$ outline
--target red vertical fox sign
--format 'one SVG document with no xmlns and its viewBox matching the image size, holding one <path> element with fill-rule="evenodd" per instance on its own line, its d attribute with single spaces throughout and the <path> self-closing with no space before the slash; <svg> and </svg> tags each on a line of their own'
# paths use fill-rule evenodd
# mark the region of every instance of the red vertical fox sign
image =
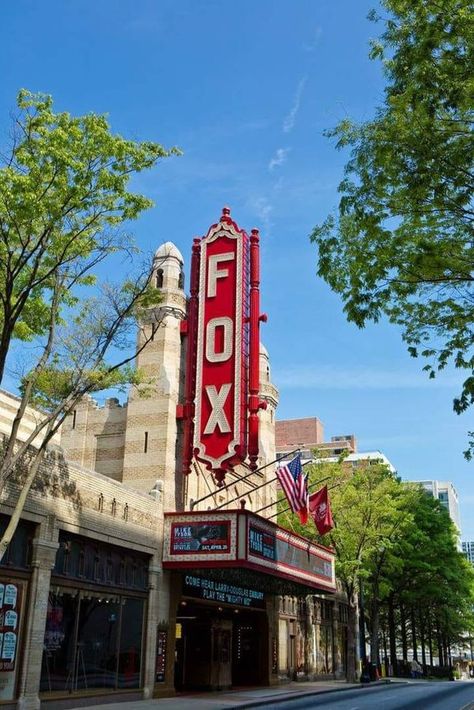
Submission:
<svg viewBox="0 0 474 710">
<path fill-rule="evenodd" d="M 230 211 L 225 207 L 220 222 L 212 226 L 204 239 L 195 240 L 191 270 L 191 293 L 188 316 L 188 345 L 185 389 L 186 393 L 185 407 L 184 470 L 189 473 L 192 454 L 213 471 L 217 484 L 222 484 L 226 471 L 246 459 L 248 447 L 253 453 L 250 466 L 255 469 L 258 453 L 258 441 L 248 442 L 249 420 L 253 439 L 259 436 L 252 420 L 252 409 L 248 404 L 257 398 L 249 396 L 249 381 L 258 382 L 258 370 L 259 314 L 251 304 L 251 257 L 258 242 L 258 231 L 253 229 L 251 240 L 230 217 Z M 255 248 L 251 251 L 250 244 L 252 240 Z"/>
</svg>

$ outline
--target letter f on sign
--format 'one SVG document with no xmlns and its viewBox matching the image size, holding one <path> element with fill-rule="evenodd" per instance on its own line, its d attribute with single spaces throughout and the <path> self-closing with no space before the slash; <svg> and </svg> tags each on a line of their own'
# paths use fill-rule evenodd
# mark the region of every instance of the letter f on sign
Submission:
<svg viewBox="0 0 474 710">
<path fill-rule="evenodd" d="M 213 385 L 204 386 L 207 393 L 212 410 L 203 433 L 206 434 L 212 434 L 217 426 L 220 429 L 221 433 L 229 433 L 231 429 L 223 409 L 224 406 L 231 387 L 231 383 L 223 384 L 218 393 L 217 388 Z"/>
<path fill-rule="evenodd" d="M 226 278 L 229 274 L 229 270 L 225 268 L 220 270 L 218 267 L 221 261 L 222 262 L 234 260 L 235 256 L 232 252 L 218 254 L 209 256 L 209 264 L 207 296 L 208 298 L 216 297 L 217 287 L 217 279 Z"/>
</svg>

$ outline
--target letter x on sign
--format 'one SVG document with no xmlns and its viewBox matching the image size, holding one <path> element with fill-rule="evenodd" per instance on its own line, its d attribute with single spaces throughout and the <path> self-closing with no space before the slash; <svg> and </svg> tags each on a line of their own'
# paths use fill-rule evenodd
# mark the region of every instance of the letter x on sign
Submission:
<svg viewBox="0 0 474 710">
<path fill-rule="evenodd" d="M 229 433 L 231 429 L 223 408 L 227 399 L 231 387 L 231 383 L 227 383 L 222 385 L 218 392 L 215 385 L 207 385 L 205 388 L 207 394 L 212 408 L 209 418 L 203 433 L 206 434 L 212 434 L 217 426 L 220 429 L 221 433 Z"/>
</svg>

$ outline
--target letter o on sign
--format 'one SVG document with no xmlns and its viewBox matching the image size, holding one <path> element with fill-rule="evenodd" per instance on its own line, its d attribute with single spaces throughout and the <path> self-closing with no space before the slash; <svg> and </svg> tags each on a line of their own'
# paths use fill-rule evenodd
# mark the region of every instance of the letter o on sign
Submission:
<svg viewBox="0 0 474 710">
<path fill-rule="evenodd" d="M 218 317 L 210 320 L 207 325 L 206 332 L 206 357 L 208 361 L 212 363 L 225 362 L 232 356 L 233 348 L 233 323 L 230 317 Z M 223 327 L 223 350 L 220 352 L 216 352 L 216 331 L 218 327 Z"/>
</svg>

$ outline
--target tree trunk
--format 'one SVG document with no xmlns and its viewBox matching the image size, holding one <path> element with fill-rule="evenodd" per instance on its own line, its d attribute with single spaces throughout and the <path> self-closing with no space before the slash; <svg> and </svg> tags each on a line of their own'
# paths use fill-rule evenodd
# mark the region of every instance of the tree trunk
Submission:
<svg viewBox="0 0 474 710">
<path fill-rule="evenodd" d="M 429 615 L 428 617 L 428 642 L 429 648 L 430 662 L 430 666 L 433 666 L 433 645 L 432 632 L 431 619 Z"/>
<path fill-rule="evenodd" d="M 0 563 L 3 558 L 8 547 L 14 535 L 21 517 L 26 500 L 44 455 L 45 451 L 42 449 L 37 451 L 35 458 L 30 467 L 26 478 L 23 482 L 14 510 L 7 527 L 0 541 Z"/>
<path fill-rule="evenodd" d="M 379 663 L 379 614 L 378 585 L 375 585 L 373 589 L 373 594 L 370 605 L 371 628 L 370 637 L 370 657 L 371 663 L 378 665 Z"/>
<path fill-rule="evenodd" d="M 414 660 L 418 661 L 418 657 L 417 640 L 416 633 L 415 612 L 412 607 L 410 616 L 411 618 L 411 630 L 412 640 L 413 656 Z"/>
<path fill-rule="evenodd" d="M 437 634 L 437 644 L 438 648 L 439 666 L 440 666 L 444 665 L 444 661 L 443 650 L 441 634 L 440 633 L 438 629 Z"/>
<path fill-rule="evenodd" d="M 405 612 L 403 604 L 401 602 L 400 607 L 400 626 L 401 630 L 402 652 L 402 656 L 403 660 L 407 661 L 408 659 L 407 657 L 408 653 L 407 640 L 406 625 Z"/>
<path fill-rule="evenodd" d="M 426 641 L 425 634 L 425 622 L 421 611 L 419 608 L 418 613 L 419 617 L 420 635 L 421 653 L 422 659 L 422 663 L 423 667 L 426 667 L 426 650 L 425 645 Z"/>
<path fill-rule="evenodd" d="M 388 618 L 389 634 L 390 656 L 390 661 L 393 670 L 393 674 L 396 675 L 397 673 L 396 642 L 396 628 L 395 621 L 394 602 L 394 598 L 392 594 L 390 594 L 388 602 Z"/>
<path fill-rule="evenodd" d="M 356 682 L 357 680 L 356 659 L 357 627 L 357 608 L 354 595 L 348 596 L 348 613 L 347 636 L 347 681 L 352 682 Z"/>
</svg>

